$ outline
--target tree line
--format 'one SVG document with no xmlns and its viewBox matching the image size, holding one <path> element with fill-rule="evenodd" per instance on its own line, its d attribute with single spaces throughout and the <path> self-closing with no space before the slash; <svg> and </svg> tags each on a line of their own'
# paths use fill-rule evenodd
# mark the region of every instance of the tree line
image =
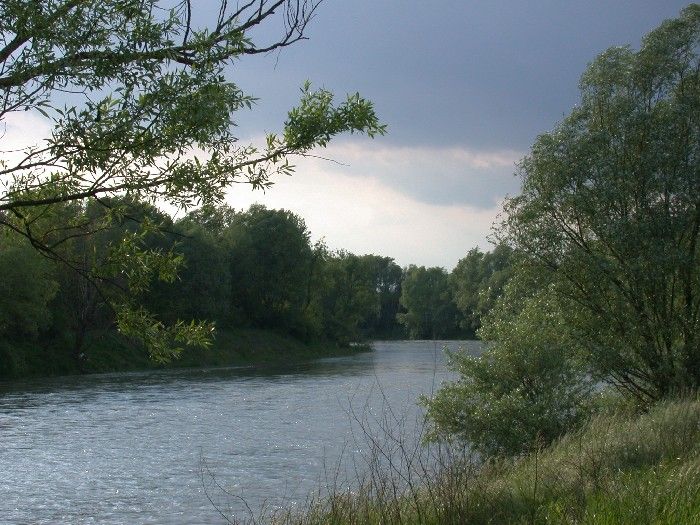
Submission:
<svg viewBox="0 0 700 525">
<path fill-rule="evenodd" d="M 126 197 L 85 204 L 74 203 L 48 208 L 37 226 L 48 233 L 42 241 L 53 246 L 49 254 L 40 251 L 25 237 L 6 229 L 0 239 L 0 285 L 4 288 L 0 304 L 0 339 L 5 348 L 23 341 L 32 345 L 61 341 L 77 363 L 89 358 L 88 340 L 101 333 L 114 332 L 119 327 L 118 318 L 143 308 L 145 322 L 128 322 L 142 331 L 132 337 L 134 346 L 161 327 L 185 322 L 202 327 L 202 338 L 208 337 L 217 328 L 253 328 L 275 331 L 303 341 L 342 345 L 370 339 L 395 338 L 433 339 L 474 336 L 482 315 L 489 310 L 508 278 L 511 251 L 503 245 L 486 254 L 473 248 L 450 274 L 444 268 L 415 266 L 402 268 L 389 257 L 330 250 L 323 242 L 313 242 L 303 218 L 291 212 L 254 205 L 242 212 L 226 206 L 204 206 L 176 220 L 149 204 Z M 185 345 L 173 335 L 152 355 L 161 361 L 176 357 Z M 114 306 L 127 303 L 134 305 L 126 311 Z M 128 262 L 138 250 L 135 265 Z M 56 232 L 56 243 L 51 241 L 51 232 Z M 152 345 L 162 344 L 155 336 Z"/>
<path fill-rule="evenodd" d="M 141 341 L 156 360 L 167 360 L 183 345 L 204 345 L 210 338 L 210 322 L 165 322 L 137 300 L 154 276 L 172 280 L 182 259 L 165 249 L 148 249 L 154 223 L 146 221 L 122 235 L 111 236 L 111 248 L 86 254 L 83 261 L 66 260 L 66 247 L 81 244 L 77 237 L 99 231 L 119 219 L 120 207 L 113 203 L 126 195 L 134 201 L 165 203 L 180 211 L 223 204 L 227 188 L 238 182 L 265 189 L 273 184 L 275 175 L 293 173 L 292 158 L 326 146 L 333 137 L 346 132 L 374 137 L 386 133 L 370 101 L 353 92 L 338 102 L 332 92 L 303 84 L 298 104 L 290 109 L 276 132 L 267 133 L 261 143 L 240 143 L 237 112 L 252 110 L 257 99 L 235 84 L 230 66 L 243 56 L 254 56 L 282 49 L 307 38 L 304 33 L 319 6 L 319 0 L 256 0 L 240 4 L 221 0 L 208 7 L 213 16 L 193 16 L 192 1 L 133 0 L 50 0 L 39 2 L 0 1 L 0 124 L 38 120 L 51 129 L 43 135 L 24 137 L 32 142 L 20 147 L 7 145 L 8 134 L 0 136 L 0 228 L 25 237 L 32 247 L 50 259 L 61 260 L 94 284 L 112 280 L 131 294 L 104 294 L 121 332 Z M 65 223 L 50 218 L 67 213 Z M 269 30 L 255 31 L 260 26 L 270 26 Z"/>
</svg>

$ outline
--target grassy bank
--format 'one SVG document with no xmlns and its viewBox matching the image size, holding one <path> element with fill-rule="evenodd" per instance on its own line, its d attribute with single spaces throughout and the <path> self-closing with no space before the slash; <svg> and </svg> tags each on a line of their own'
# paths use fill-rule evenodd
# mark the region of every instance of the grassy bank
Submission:
<svg viewBox="0 0 700 525">
<path fill-rule="evenodd" d="M 358 491 L 340 492 L 311 504 L 305 511 L 275 516 L 274 521 L 289 524 L 488 524 L 514 523 L 647 524 L 683 524 L 700 523 L 700 401 L 696 400 L 661 403 L 642 415 L 620 412 L 596 417 L 582 430 L 569 434 L 549 448 L 540 450 L 518 460 L 493 462 L 481 467 L 466 460 L 450 462 L 434 474 L 426 468 L 420 479 L 409 479 L 403 474 L 389 470 L 371 472 Z"/>
<path fill-rule="evenodd" d="M 370 349 L 368 346 L 339 346 L 333 343 L 306 343 L 288 336 L 269 331 L 253 329 L 217 330 L 213 344 L 205 349 L 185 349 L 180 358 L 166 364 L 159 364 L 152 361 L 143 347 L 132 344 L 115 332 L 98 332 L 89 334 L 84 347 L 85 359 L 81 362 L 76 361 L 71 341 L 65 340 L 55 340 L 43 342 L 0 343 L 0 379 L 45 376 L 171 368 L 214 366 L 260 366 L 298 362 L 321 357 L 346 355 Z"/>
</svg>

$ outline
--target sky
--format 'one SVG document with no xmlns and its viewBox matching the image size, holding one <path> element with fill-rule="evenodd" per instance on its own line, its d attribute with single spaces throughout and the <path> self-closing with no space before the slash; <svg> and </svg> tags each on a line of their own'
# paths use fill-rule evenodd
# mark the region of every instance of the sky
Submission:
<svg viewBox="0 0 700 525">
<path fill-rule="evenodd" d="M 253 111 L 238 116 L 241 139 L 254 139 L 267 131 L 279 131 L 288 110 L 298 99 L 300 86 L 307 78 L 316 86 L 331 89 L 339 98 L 355 90 L 373 101 L 381 120 L 388 125 L 389 135 L 372 140 L 362 137 L 337 137 L 321 155 L 335 161 L 296 159 L 297 172 L 291 177 L 282 177 L 268 192 L 250 192 L 240 184 L 229 195 L 228 202 L 238 209 L 257 202 L 276 208 L 286 208 L 302 216 L 315 239 L 323 238 L 330 248 L 391 256 L 401 265 L 413 264 L 451 268 L 473 247 L 488 249 L 492 226 L 497 223 L 504 197 L 518 193 L 517 162 L 527 153 L 538 134 L 551 130 L 578 102 L 578 79 L 588 63 L 610 46 L 627 45 L 637 48 L 643 35 L 678 13 L 688 3 L 670 0 L 600 1 L 539 0 L 535 1 L 401 0 L 324 0 L 307 32 L 308 40 L 270 55 L 243 58 L 229 70 L 231 80 L 260 99 Z M 265 41 L 278 28 L 271 23 L 251 36 Z"/>
<path fill-rule="evenodd" d="M 314 240 L 323 239 L 330 248 L 392 257 L 401 265 L 441 266 L 449 270 L 473 247 L 490 250 L 489 239 L 506 197 L 518 193 L 517 164 L 540 133 L 550 131 L 578 101 L 578 79 L 588 63 L 608 47 L 628 44 L 638 48 L 642 37 L 665 19 L 676 16 L 688 2 L 669 0 L 323 0 L 306 32 L 308 39 L 274 53 L 244 57 L 227 68 L 226 77 L 259 100 L 252 110 L 235 114 L 240 142 L 259 142 L 266 132 L 280 132 L 288 110 L 296 104 L 304 81 L 332 90 L 341 101 L 347 93 L 359 92 L 372 101 L 382 122 L 388 125 L 388 135 L 371 140 L 361 136 L 338 136 L 325 150 L 314 152 L 330 160 L 292 158 L 297 172 L 291 177 L 279 177 L 270 190 L 252 192 L 244 185 L 234 185 L 226 201 L 239 210 L 257 202 L 272 208 L 287 208 L 304 218 Z M 17 121 L 8 118 L 4 145 L 42 129 L 40 119 L 25 114 Z M 272 19 L 249 34 L 260 45 L 274 39 L 282 30 L 281 21 Z M 206 22 L 215 16 L 219 0 L 195 0 L 195 21 Z"/>
</svg>

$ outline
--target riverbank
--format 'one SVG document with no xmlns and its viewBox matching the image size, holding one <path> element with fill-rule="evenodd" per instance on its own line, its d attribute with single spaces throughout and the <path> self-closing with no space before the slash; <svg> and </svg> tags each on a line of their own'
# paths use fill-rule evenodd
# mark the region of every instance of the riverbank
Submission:
<svg viewBox="0 0 700 525">
<path fill-rule="evenodd" d="M 319 342 L 307 343 L 289 336 L 270 331 L 248 328 L 218 330 L 211 346 L 204 349 L 185 349 L 179 359 L 163 364 L 153 362 L 143 347 L 133 344 L 116 332 L 102 331 L 89 334 L 84 347 L 84 359 L 79 362 L 74 358 L 71 343 L 59 340 L 38 342 L 0 343 L 0 379 L 17 379 L 27 377 L 51 376 L 173 368 L 224 366 L 264 366 L 300 362 L 323 357 L 349 355 L 371 349 L 370 345 L 340 346 L 332 342 Z"/>
<path fill-rule="evenodd" d="M 553 445 L 517 460 L 499 461 L 480 467 L 465 460 L 450 464 L 434 477 L 427 475 L 407 481 L 400 473 L 372 472 L 367 483 L 358 491 L 336 493 L 309 506 L 305 512 L 291 512 L 272 521 L 289 525 L 342 524 L 400 524 L 575 523 L 615 524 L 630 523 L 656 523 L 663 524 L 700 523 L 700 401 L 696 399 L 687 401 L 663 402 L 641 415 L 625 411 L 599 415 L 581 430 L 567 435 Z"/>
</svg>

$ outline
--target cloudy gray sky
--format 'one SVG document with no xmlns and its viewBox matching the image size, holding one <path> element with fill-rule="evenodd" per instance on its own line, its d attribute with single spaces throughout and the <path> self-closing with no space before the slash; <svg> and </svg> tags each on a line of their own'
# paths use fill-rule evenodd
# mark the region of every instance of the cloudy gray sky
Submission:
<svg viewBox="0 0 700 525">
<path fill-rule="evenodd" d="M 578 101 L 578 79 L 588 63 L 607 47 L 629 44 L 636 48 L 644 35 L 667 18 L 676 16 L 688 2 L 672 0 L 324 0 L 307 32 L 308 40 L 269 55 L 243 58 L 228 69 L 228 78 L 259 99 L 253 111 L 236 114 L 241 141 L 259 141 L 267 131 L 280 131 L 287 112 L 299 99 L 299 88 L 307 79 L 344 97 L 345 93 L 357 91 L 373 101 L 390 134 L 373 140 L 355 136 L 337 138 L 322 155 L 337 162 L 299 158 L 295 176 L 280 178 L 268 192 L 252 192 L 244 185 L 235 185 L 227 201 L 236 208 L 245 208 L 256 201 L 272 207 L 289 209 L 304 217 L 314 239 L 323 238 L 331 248 L 392 256 L 400 265 L 415 264 L 451 267 L 473 246 L 489 249 L 488 237 L 506 195 L 517 193 L 516 163 L 525 154 L 538 134 L 551 129 Z M 17 137 L 38 133 L 42 123 L 26 117 L 6 122 Z M 214 18 L 219 0 L 196 0 L 196 18 L 201 21 Z M 282 29 L 279 19 L 259 27 L 251 36 L 262 41 L 274 39 Z"/>
<path fill-rule="evenodd" d="M 331 247 L 392 256 L 401 264 L 441 265 L 449 269 L 473 246 L 489 248 L 487 237 L 505 195 L 518 192 L 519 184 L 514 168 L 539 133 L 549 130 L 578 102 L 578 79 L 589 61 L 609 46 L 629 44 L 637 48 L 643 35 L 667 18 L 675 16 L 688 2 L 670 0 L 600 1 L 539 0 L 479 1 L 455 0 L 324 0 L 308 32 L 309 40 L 269 56 L 245 58 L 230 70 L 231 80 L 261 99 L 253 112 L 239 116 L 240 136 L 253 138 L 267 131 L 279 130 L 287 111 L 298 98 L 298 87 L 307 79 L 340 95 L 356 91 L 373 100 L 380 116 L 389 127 L 389 135 L 373 140 L 343 136 L 322 153 L 342 164 L 315 160 L 297 162 L 297 174 L 281 180 L 264 195 L 238 187 L 230 194 L 230 203 L 239 208 L 256 201 L 275 207 L 284 207 L 302 215 L 316 238 L 323 237 Z M 254 36 L 265 38 L 276 28 L 270 24 Z"/>
</svg>

